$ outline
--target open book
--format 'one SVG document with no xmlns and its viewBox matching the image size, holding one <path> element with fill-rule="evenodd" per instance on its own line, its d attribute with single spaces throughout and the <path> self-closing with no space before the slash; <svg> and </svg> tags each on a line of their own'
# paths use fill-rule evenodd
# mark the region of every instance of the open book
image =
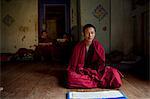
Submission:
<svg viewBox="0 0 150 99">
<path fill-rule="evenodd" d="M 112 90 L 108 91 L 104 91 L 90 92 L 68 92 L 67 95 L 67 99 L 128 99 L 126 95 L 121 91 L 117 90 Z"/>
</svg>

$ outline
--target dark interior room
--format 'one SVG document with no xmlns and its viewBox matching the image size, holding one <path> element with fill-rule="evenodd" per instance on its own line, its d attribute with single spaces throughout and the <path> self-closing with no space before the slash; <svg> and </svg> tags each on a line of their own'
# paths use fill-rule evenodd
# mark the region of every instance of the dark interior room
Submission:
<svg viewBox="0 0 150 99">
<path fill-rule="evenodd" d="M 93 92 L 112 91 L 116 90 L 124 93 L 127 98 L 122 99 L 150 99 L 150 34 L 149 23 L 150 5 L 150 0 L 0 0 L 0 33 L 0 91 L 1 95 L 0 98 L 5 99 L 72 99 L 67 96 L 67 92 Z M 85 34 L 83 28 L 85 24 L 93 24 L 96 28 L 95 38 L 99 41 L 104 48 L 104 53 L 105 59 L 104 63 L 106 67 L 111 66 L 119 71 L 123 75 L 121 87 L 116 89 L 108 88 L 67 88 L 67 73 L 68 67 L 71 63 L 71 60 L 75 60 L 73 54 L 75 46 L 81 41 L 84 40 Z M 80 99 L 86 99 L 85 97 Z"/>
</svg>

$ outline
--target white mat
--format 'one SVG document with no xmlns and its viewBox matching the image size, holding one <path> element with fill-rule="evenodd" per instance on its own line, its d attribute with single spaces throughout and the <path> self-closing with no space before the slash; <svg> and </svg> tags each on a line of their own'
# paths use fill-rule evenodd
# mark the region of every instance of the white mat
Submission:
<svg viewBox="0 0 150 99">
<path fill-rule="evenodd" d="M 127 98 L 124 94 L 124 93 L 118 90 L 112 90 L 108 91 L 104 91 L 92 92 L 68 92 L 68 98 L 66 99 L 111 99 L 109 98 L 114 99 L 127 99 Z"/>
</svg>

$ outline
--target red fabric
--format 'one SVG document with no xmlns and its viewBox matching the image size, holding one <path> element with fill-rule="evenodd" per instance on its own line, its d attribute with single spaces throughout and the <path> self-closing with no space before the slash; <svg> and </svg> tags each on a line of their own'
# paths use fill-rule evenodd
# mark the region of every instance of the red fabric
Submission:
<svg viewBox="0 0 150 99">
<path fill-rule="evenodd" d="M 105 68 L 105 53 L 104 49 L 100 43 L 99 44 L 98 40 L 94 39 L 92 43 L 94 47 L 94 53 L 91 61 L 93 61 L 97 59 L 98 58 L 100 66 L 99 65 L 98 70 L 94 70 L 90 68 L 84 68 L 84 61 L 85 57 L 86 49 L 85 41 L 82 41 L 78 43 L 75 47 L 71 58 L 68 67 L 68 73 L 67 84 L 69 88 L 89 88 L 104 87 L 102 88 L 107 87 L 109 86 L 110 88 L 113 87 L 120 87 L 121 83 L 122 85 L 120 75 L 117 69 L 109 67 L 111 68 L 109 69 Z M 117 81 L 117 86 L 113 83 L 116 83 Z M 104 74 L 102 73 L 104 70 Z M 107 79 L 109 80 L 104 80 Z"/>
<path fill-rule="evenodd" d="M 105 68 L 105 71 L 101 79 L 100 86 L 103 88 L 119 88 L 122 84 L 122 79 L 121 81 L 122 75 L 116 68 L 115 68 L 108 66 Z"/>
<path fill-rule="evenodd" d="M 84 64 L 85 54 L 86 44 L 85 46 L 85 41 L 82 41 L 80 42 L 75 46 L 72 57 L 71 58 L 69 63 L 68 70 L 73 70 L 74 72 L 76 68 L 77 69 L 83 68 Z M 100 58 L 100 65 L 101 63 L 104 68 L 105 57 L 105 54 L 104 49 L 100 43 L 96 40 L 93 40 L 93 44 L 95 49 L 95 54 L 94 52 L 93 60 L 98 57 Z M 103 70 L 101 69 L 103 68 L 99 68 L 99 71 Z"/>
</svg>

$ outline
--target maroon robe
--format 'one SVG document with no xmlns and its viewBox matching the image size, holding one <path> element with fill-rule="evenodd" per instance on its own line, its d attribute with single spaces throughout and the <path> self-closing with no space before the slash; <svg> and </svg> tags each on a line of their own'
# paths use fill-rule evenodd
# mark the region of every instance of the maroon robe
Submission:
<svg viewBox="0 0 150 99">
<path fill-rule="evenodd" d="M 75 47 L 71 58 L 69 64 L 67 71 L 68 72 L 67 85 L 70 88 L 94 88 L 98 87 L 109 88 L 116 88 L 120 87 L 122 83 L 121 81 L 121 77 L 119 72 L 117 69 L 107 66 L 109 67 L 105 67 L 105 53 L 104 49 L 100 43 L 99 44 L 98 40 L 94 39 L 91 45 L 92 45 L 93 49 L 94 50 L 92 55 L 90 56 L 93 57 L 89 59 L 91 59 L 91 65 L 89 66 L 85 66 L 86 62 L 85 60 L 86 52 L 86 47 L 85 40 L 82 41 L 78 43 Z M 87 64 L 89 61 L 88 59 L 88 61 Z M 97 69 L 94 69 L 95 68 Z"/>
</svg>

